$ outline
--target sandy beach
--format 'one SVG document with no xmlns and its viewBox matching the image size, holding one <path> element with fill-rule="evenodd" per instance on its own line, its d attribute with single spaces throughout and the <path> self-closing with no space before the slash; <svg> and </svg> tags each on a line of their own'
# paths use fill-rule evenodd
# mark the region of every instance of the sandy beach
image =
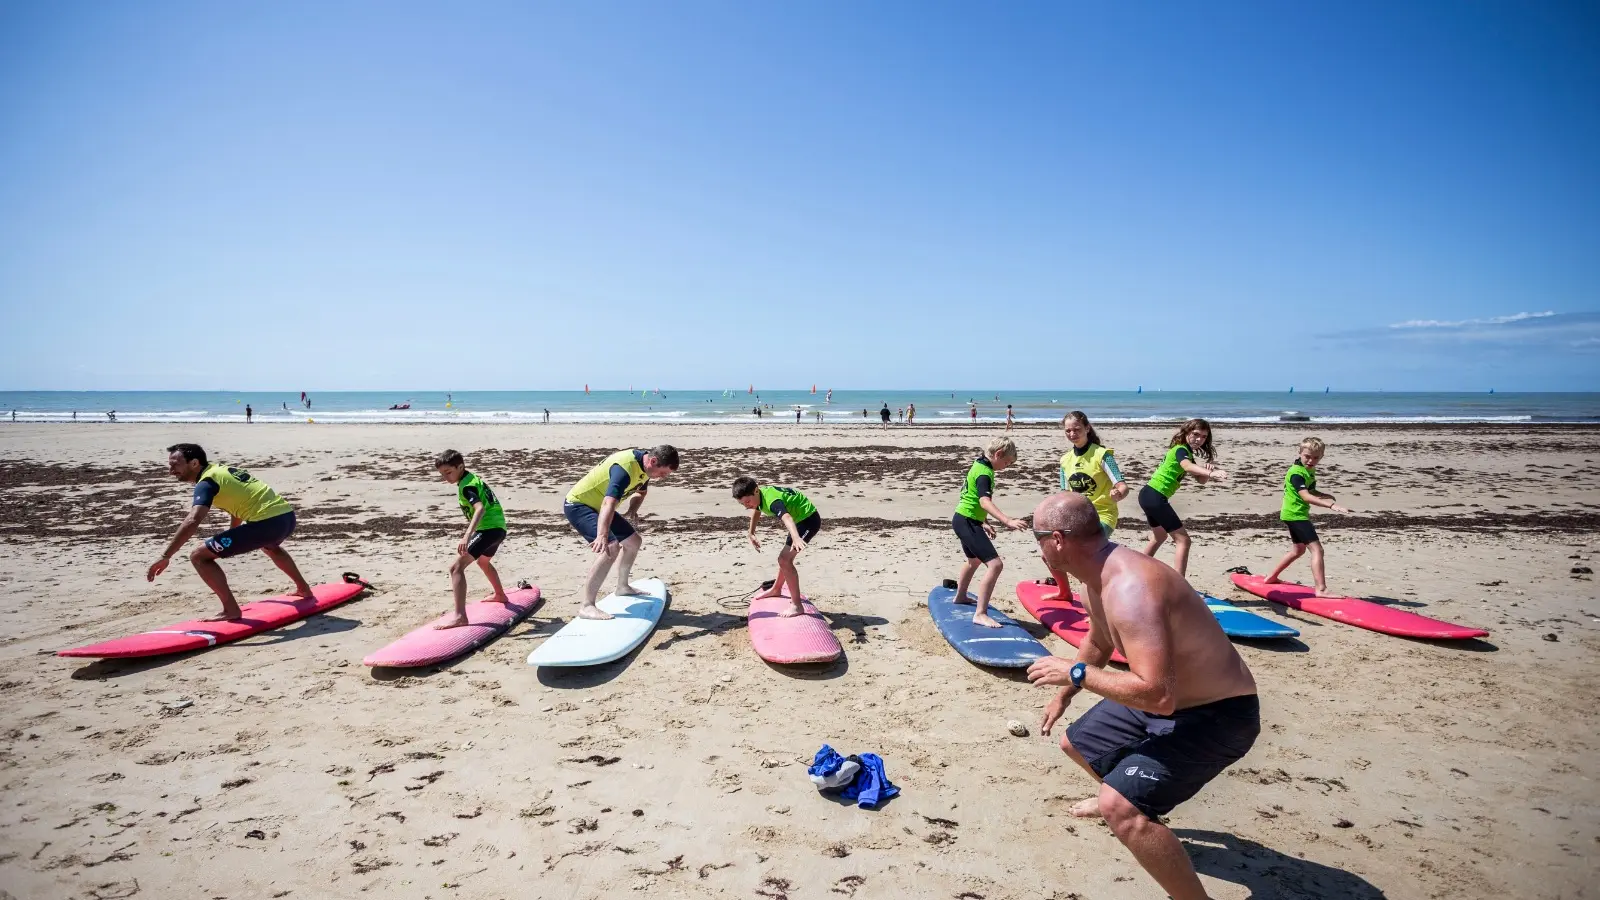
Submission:
<svg viewBox="0 0 1600 900">
<path fill-rule="evenodd" d="M 1095 787 L 1037 727 L 1050 690 L 963 661 L 934 630 L 922 599 L 961 562 L 948 522 L 966 463 L 1000 427 L 770 425 L 733 426 L 9 425 L 0 430 L 0 785 L 0 898 L 314 898 L 689 897 L 1153 900 L 1162 895 L 1105 827 L 1065 813 Z M 1223 571 L 1238 564 L 1265 573 L 1288 544 L 1276 517 L 1283 475 L 1305 426 L 1219 428 L 1215 438 L 1230 484 L 1184 487 L 1173 501 L 1195 536 L 1188 577 L 1195 586 L 1301 630 L 1299 641 L 1236 643 L 1259 681 L 1265 727 L 1253 751 L 1170 817 L 1213 897 L 1574 898 L 1593 896 L 1600 871 L 1599 598 L 1589 570 L 1600 555 L 1600 427 L 1318 427 L 1329 446 L 1319 483 L 1357 514 L 1318 516 L 1332 587 L 1493 632 L 1487 640 L 1449 643 L 1400 639 L 1289 611 L 1234 590 Z M 358 571 L 373 590 L 326 614 L 210 652 L 121 663 L 62 659 L 52 652 L 217 612 L 217 603 L 182 556 L 152 585 L 143 575 L 189 507 L 189 489 L 166 474 L 164 446 L 200 442 L 215 460 L 247 468 L 294 502 L 301 526 L 287 546 L 313 583 Z M 634 655 L 604 667 L 554 672 L 527 667 L 526 655 L 572 616 L 589 558 L 559 512 L 564 491 L 606 452 L 664 442 L 680 448 L 683 467 L 645 502 L 638 576 L 664 578 L 673 597 L 659 628 Z M 438 481 L 431 455 L 452 446 L 501 494 L 511 534 L 495 560 L 508 584 L 524 578 L 544 588 L 545 606 L 491 646 L 452 663 L 410 672 L 371 672 L 360 659 L 449 606 L 448 566 L 462 525 L 452 487 Z M 753 551 L 727 485 L 740 473 L 801 489 L 818 505 L 826 528 L 800 560 L 801 583 L 845 644 L 846 659 L 823 669 L 767 666 L 750 651 L 740 600 L 773 574 L 777 542 Z M 879 810 L 860 810 L 817 794 L 804 769 L 820 745 L 881 755 L 902 794 Z M 1000 476 L 998 505 L 1019 516 L 1055 489 L 1060 431 L 1019 428 L 1020 464 Z M 1131 484 L 1116 539 L 1140 548 L 1148 533 L 1134 495 L 1163 452 L 1170 426 L 1101 428 Z M 998 539 L 1007 563 L 996 604 L 1030 625 L 1011 588 L 1046 573 L 1026 532 Z M 242 601 L 288 587 L 263 555 L 223 563 Z M 1074 651 L 1035 626 L 1054 654 Z M 469 596 L 487 592 L 472 570 Z"/>
</svg>

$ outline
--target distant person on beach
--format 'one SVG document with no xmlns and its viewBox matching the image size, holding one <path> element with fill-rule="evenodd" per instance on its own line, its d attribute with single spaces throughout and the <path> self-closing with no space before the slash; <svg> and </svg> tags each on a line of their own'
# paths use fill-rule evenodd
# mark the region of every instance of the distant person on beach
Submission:
<svg viewBox="0 0 1600 900">
<path fill-rule="evenodd" d="M 973 623 L 990 628 L 999 628 L 1000 624 L 986 612 L 1004 563 L 992 541 L 997 532 L 987 521 L 990 515 L 1011 530 L 1025 530 L 1028 525 L 1003 513 L 994 502 L 993 495 L 997 473 L 1017 462 L 1017 448 L 1010 438 L 997 437 L 990 441 L 968 469 L 951 525 L 960 542 L 966 560 L 957 578 L 956 603 L 969 603 L 967 589 L 980 566 L 987 567 L 978 587 Z"/>
<path fill-rule="evenodd" d="M 1185 575 L 1191 543 L 1190 536 L 1169 501 L 1188 474 L 1201 484 L 1228 479 L 1227 473 L 1214 464 L 1215 454 L 1212 442 L 1211 426 L 1205 419 L 1193 418 L 1184 422 L 1170 440 L 1165 457 L 1140 492 L 1138 501 L 1153 531 L 1144 553 L 1153 557 L 1169 535 L 1175 546 L 1174 568 L 1181 575 Z"/>
<path fill-rule="evenodd" d="M 802 614 L 801 593 L 795 559 L 816 536 L 822 526 L 822 520 L 813 503 L 800 492 L 784 487 L 760 484 L 752 477 L 740 476 L 732 484 L 732 496 L 751 513 L 747 538 L 753 547 L 759 551 L 760 542 L 756 535 L 756 529 L 763 514 L 777 518 L 788 535 L 785 545 L 778 555 L 778 572 L 770 588 L 752 598 L 780 597 L 786 593 L 791 605 L 779 615 L 790 617 Z"/>
<path fill-rule="evenodd" d="M 491 559 L 508 534 L 502 505 L 490 487 L 477 475 L 466 469 L 463 456 L 453 449 L 440 452 L 435 459 L 435 467 L 443 481 L 456 486 L 458 503 L 464 516 L 468 521 L 466 531 L 456 546 L 457 556 L 449 568 L 454 602 L 454 617 L 434 627 L 444 629 L 467 625 L 465 569 L 475 561 L 494 591 L 493 602 L 510 603 Z"/>
<path fill-rule="evenodd" d="M 17 413 L 14 408 L 11 412 L 11 420 L 14 424 L 17 420 Z"/>
<path fill-rule="evenodd" d="M 288 412 L 287 404 L 285 400 L 282 404 L 283 411 Z"/>
<path fill-rule="evenodd" d="M 1348 513 L 1352 510 L 1337 504 L 1333 496 L 1317 490 L 1316 468 L 1325 454 L 1326 444 L 1317 437 L 1307 437 L 1300 443 L 1297 456 L 1285 476 L 1280 518 L 1287 527 L 1293 545 L 1264 580 L 1266 584 L 1279 583 L 1281 573 L 1309 549 L 1315 590 L 1318 596 L 1329 596 L 1325 573 L 1323 548 L 1315 528 L 1309 518 L 1309 506 L 1323 507 L 1339 513 Z"/>
<path fill-rule="evenodd" d="M 904 423 L 905 417 L 905 407 L 898 407 L 896 421 L 900 423 Z"/>
<path fill-rule="evenodd" d="M 588 575 L 578 616 L 591 619 L 609 619 L 613 617 L 596 606 L 598 591 L 614 563 L 619 562 L 616 594 L 624 595 L 638 594 L 629 580 L 633 564 L 642 545 L 642 539 L 631 522 L 646 496 L 652 479 L 659 481 L 676 472 L 680 456 L 674 447 L 664 444 L 648 450 L 623 449 L 604 459 L 579 480 L 566 496 L 564 515 L 597 556 Z M 617 506 L 624 500 L 630 500 L 625 515 L 617 514 Z"/>
<path fill-rule="evenodd" d="M 116 410 L 111 410 L 106 413 L 108 420 L 112 422 L 116 422 Z"/>
<path fill-rule="evenodd" d="M 182 443 L 168 447 L 168 470 L 178 481 L 194 485 L 191 510 L 158 560 L 147 568 L 147 581 L 154 581 L 168 566 L 172 558 L 205 521 L 214 506 L 230 514 L 230 528 L 204 541 L 188 555 L 198 575 L 222 602 L 223 615 L 207 621 L 237 621 L 243 614 L 217 561 L 261 549 L 294 584 L 293 596 L 312 599 L 312 590 L 281 543 L 293 533 L 297 522 L 292 507 L 268 486 L 242 469 L 209 462 L 205 452 L 198 444 Z"/>
<path fill-rule="evenodd" d="M 1111 449 L 1102 446 L 1098 435 L 1084 412 L 1074 410 L 1062 418 L 1063 433 L 1070 445 L 1060 462 L 1060 487 L 1086 496 L 1098 513 L 1105 536 L 1108 541 L 1118 522 L 1118 502 L 1126 496 L 1127 488 Z M 1070 583 L 1064 572 L 1051 571 L 1059 590 L 1044 599 L 1071 600 Z"/>
<path fill-rule="evenodd" d="M 550 424 L 550 412 L 547 408 L 543 408 L 543 415 L 542 424 Z"/>
<path fill-rule="evenodd" d="M 976 403 L 969 401 L 969 419 L 970 423 L 976 425 L 978 412 Z"/>
<path fill-rule="evenodd" d="M 245 409 L 247 424 L 253 422 L 253 408 L 248 404 L 246 404 Z"/>
<path fill-rule="evenodd" d="M 1005 428 L 1006 432 L 1011 432 L 1013 428 L 1014 418 L 1013 408 L 1011 404 L 1008 404 L 1006 408 Z"/>
<path fill-rule="evenodd" d="M 1068 727 L 1060 746 L 1070 758 L 1100 784 L 1097 794 L 1071 808 L 1072 816 L 1102 819 L 1167 895 L 1178 900 L 1206 900 L 1207 896 L 1183 844 L 1160 820 L 1249 752 L 1260 732 L 1260 706 L 1253 676 L 1193 587 L 1170 568 L 1142 554 L 1109 542 L 1100 526 L 1098 510 L 1082 495 L 1064 492 L 1048 497 L 1034 510 L 1033 529 L 1048 568 L 1075 574 L 1086 586 L 1089 632 L 1072 661 L 1051 655 L 1032 663 L 1027 674 L 1032 683 L 1063 688 L 1045 707 L 1041 730 L 1047 736 L 1080 690 L 1104 697 Z M 1127 671 L 1106 667 L 1114 649 L 1128 660 Z"/>
<path fill-rule="evenodd" d="M 915 412 L 916 412 L 914 403 L 909 403 L 907 407 L 907 416 L 906 420 L 907 424 L 914 424 Z"/>
<path fill-rule="evenodd" d="M 882 425 L 886 427 L 890 424 L 891 414 L 890 410 L 886 402 L 884 402 L 880 411 L 880 417 Z"/>
<path fill-rule="evenodd" d="M 73 409 L 71 416 L 72 421 L 77 421 L 77 411 Z"/>
</svg>

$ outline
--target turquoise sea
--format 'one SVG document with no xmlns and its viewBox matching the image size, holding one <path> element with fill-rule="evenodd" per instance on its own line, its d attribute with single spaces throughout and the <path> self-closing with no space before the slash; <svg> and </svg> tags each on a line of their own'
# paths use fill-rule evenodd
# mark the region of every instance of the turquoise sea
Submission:
<svg viewBox="0 0 1600 900">
<path fill-rule="evenodd" d="M 259 422 L 378 423 L 538 423 L 548 409 L 552 422 L 756 422 L 755 407 L 764 410 L 760 421 L 793 422 L 796 408 L 809 423 L 820 410 L 829 424 L 877 423 L 879 408 L 886 402 L 898 420 L 900 409 L 914 403 L 918 423 L 969 421 L 969 402 L 976 405 L 980 422 L 1003 421 L 1009 403 L 1018 421 L 1057 421 L 1067 410 L 1082 409 L 1096 422 L 1162 422 L 1200 416 L 1224 423 L 1267 423 L 1305 415 L 1313 423 L 1600 422 L 1600 393 L 1487 393 L 1193 392 L 1155 391 L 837 390 L 829 401 L 827 392 L 729 390 L 702 391 L 443 391 L 313 392 L 306 407 L 298 391 L 268 392 L 190 391 L 0 392 L 0 422 L 44 422 L 98 422 L 108 422 L 107 411 L 115 411 L 118 422 L 243 422 L 248 404 Z"/>
</svg>

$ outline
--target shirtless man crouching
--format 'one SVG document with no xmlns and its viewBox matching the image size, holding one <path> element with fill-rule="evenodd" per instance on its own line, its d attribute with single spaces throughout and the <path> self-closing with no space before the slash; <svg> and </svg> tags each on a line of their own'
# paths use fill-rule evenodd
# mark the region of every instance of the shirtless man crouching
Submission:
<svg viewBox="0 0 1600 900">
<path fill-rule="evenodd" d="M 1091 627 L 1073 662 L 1056 656 L 1038 659 L 1027 672 L 1032 683 L 1064 686 L 1046 707 L 1041 730 L 1047 735 L 1080 689 L 1105 697 L 1070 726 L 1060 744 L 1065 753 L 1101 783 L 1100 792 L 1071 811 L 1079 817 L 1101 816 L 1143 867 L 1173 900 L 1206 900 L 1207 896 L 1181 842 L 1160 820 L 1250 750 L 1260 730 L 1259 702 L 1254 678 L 1194 589 L 1169 566 L 1105 538 L 1094 506 L 1081 495 L 1063 491 L 1044 500 L 1034 512 L 1033 527 L 1047 566 L 1083 580 Z M 1105 668 L 1114 648 L 1128 659 L 1128 672 Z"/>
</svg>

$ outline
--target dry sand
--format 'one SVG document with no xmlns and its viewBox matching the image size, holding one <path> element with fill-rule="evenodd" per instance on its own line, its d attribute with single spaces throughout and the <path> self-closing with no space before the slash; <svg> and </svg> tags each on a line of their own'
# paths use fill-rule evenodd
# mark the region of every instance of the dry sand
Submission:
<svg viewBox="0 0 1600 900">
<path fill-rule="evenodd" d="M 1070 898 L 1159 898 L 1160 893 L 1104 827 L 1065 815 L 1093 786 L 1036 727 L 1048 691 L 962 661 L 934 631 L 920 600 L 960 562 L 947 522 L 967 459 L 997 428 L 779 426 L 258 426 L 7 426 L 0 430 L 0 697 L 0 894 L 20 898 L 612 897 L 617 896 Z M 1240 563 L 1263 572 L 1287 545 L 1275 518 L 1282 477 L 1303 427 L 1221 429 L 1217 433 L 1231 485 L 1184 488 L 1174 502 L 1196 537 L 1189 575 L 1197 586 L 1299 627 L 1303 641 L 1238 645 L 1260 682 L 1265 728 L 1253 752 L 1171 816 L 1214 897 L 1574 898 L 1594 895 L 1600 837 L 1596 712 L 1600 603 L 1589 575 L 1600 543 L 1600 430 L 1579 428 L 1329 428 L 1322 487 L 1364 514 L 1319 517 L 1333 586 L 1493 631 L 1488 641 L 1449 644 L 1402 640 L 1286 611 L 1233 591 L 1222 571 Z M 244 465 L 295 501 L 302 526 L 288 546 L 313 582 L 355 569 L 375 590 L 325 615 L 212 652 L 121 663 L 59 659 L 50 652 L 215 612 L 216 602 L 182 558 L 154 585 L 142 575 L 188 506 L 188 489 L 166 476 L 162 446 L 198 440 L 220 461 Z M 634 656 L 590 671 L 536 672 L 524 657 L 572 614 L 588 558 L 558 513 L 564 489 L 604 451 L 667 440 L 684 450 L 684 467 L 647 500 L 639 575 L 665 578 L 674 596 L 659 629 Z M 443 447 L 459 448 L 504 498 L 512 534 L 496 559 L 504 578 L 541 584 L 547 605 L 499 641 L 453 664 L 409 673 L 367 671 L 362 656 L 444 610 L 459 511 L 428 462 Z M 737 599 L 773 573 L 776 545 L 750 550 L 727 483 L 744 471 L 806 491 L 829 524 L 801 561 L 802 583 L 845 641 L 846 660 L 823 670 L 789 671 L 764 664 L 750 652 Z M 819 797 L 803 769 L 824 741 L 846 752 L 879 752 L 903 795 L 874 812 Z M 1000 476 L 1000 506 L 1020 515 L 1054 488 L 1058 432 L 1019 430 L 1022 465 Z M 1105 428 L 1135 488 L 1159 457 L 1168 429 Z M 1003 536 L 1001 607 L 1025 620 L 1010 586 L 1045 573 L 1026 534 Z M 224 564 L 242 600 L 287 586 L 262 555 Z M 1139 547 L 1147 532 L 1131 495 L 1117 537 Z M 1010 737 L 1007 720 L 1028 722 L 1032 736 Z"/>
</svg>

